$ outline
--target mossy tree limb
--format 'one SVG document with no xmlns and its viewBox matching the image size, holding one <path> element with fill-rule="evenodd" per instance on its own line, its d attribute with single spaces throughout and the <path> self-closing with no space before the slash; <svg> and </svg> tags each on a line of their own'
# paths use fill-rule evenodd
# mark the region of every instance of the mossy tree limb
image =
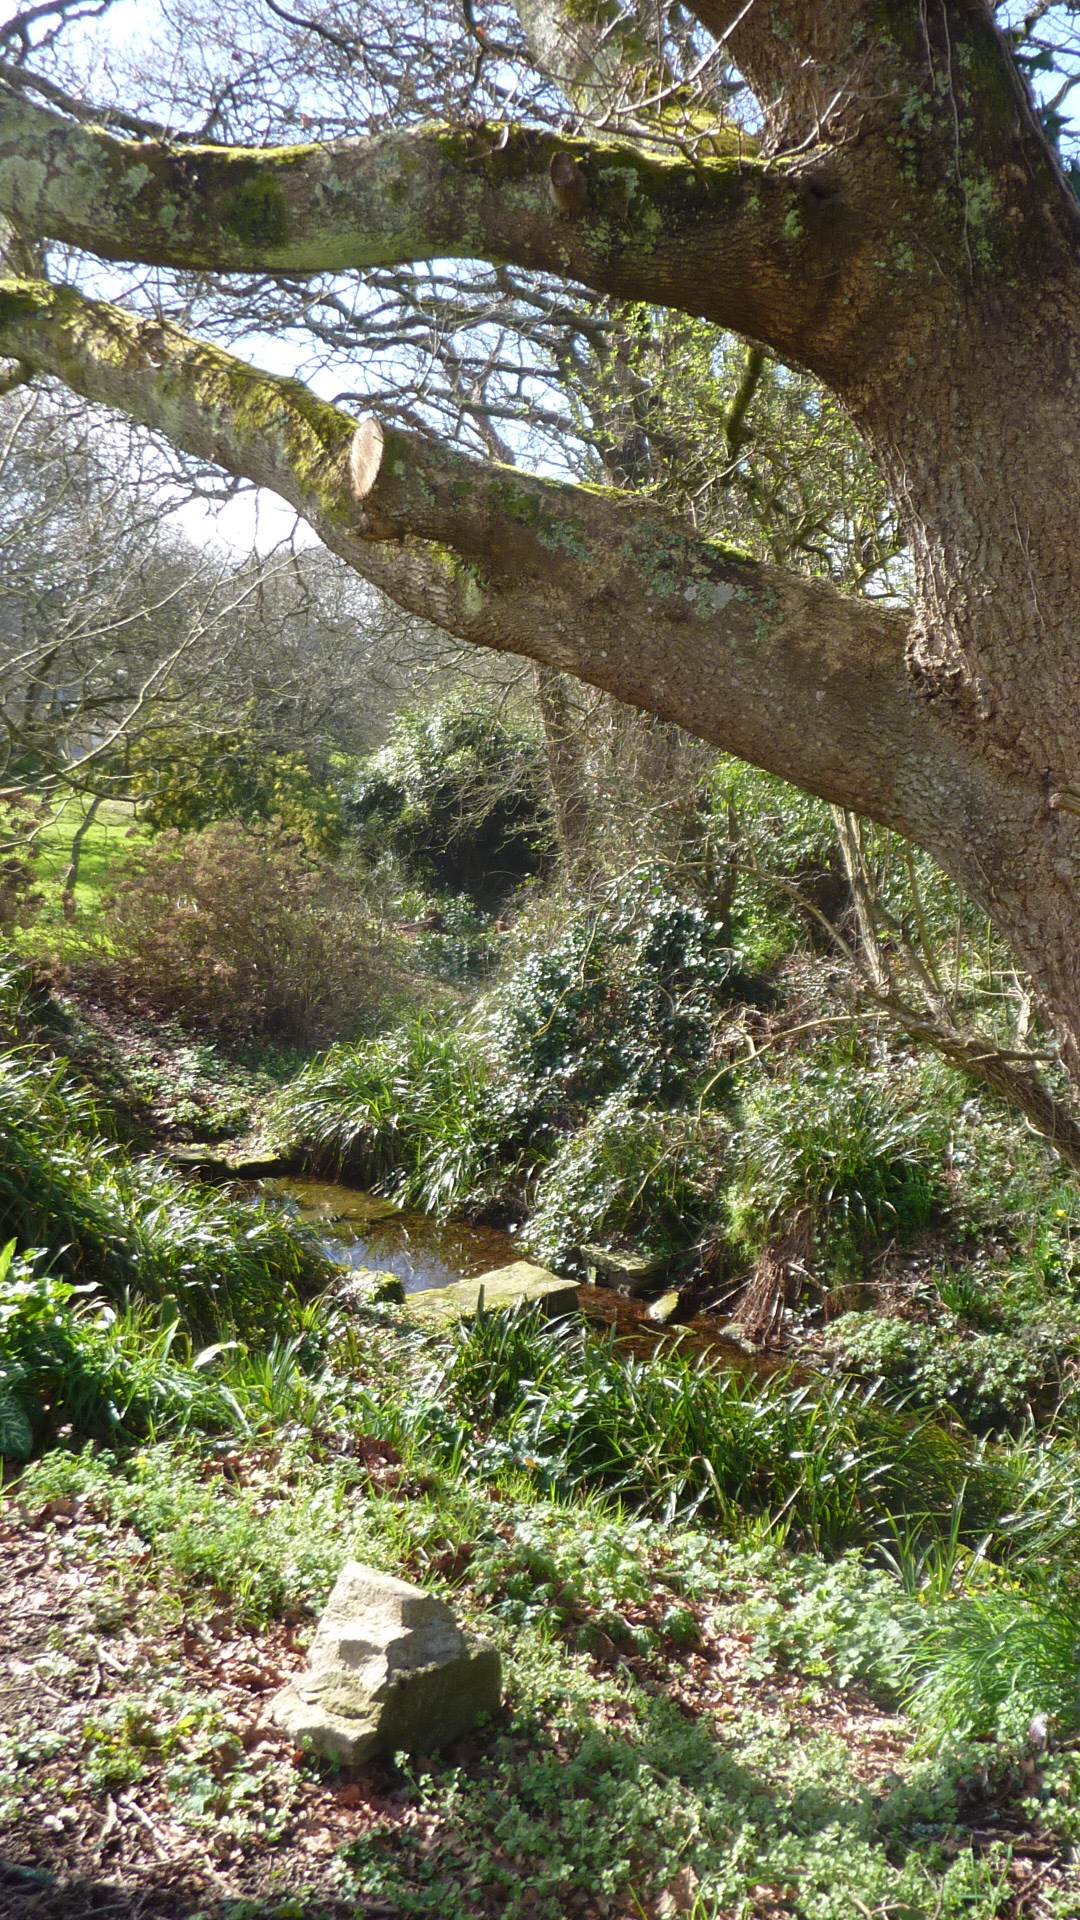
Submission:
<svg viewBox="0 0 1080 1920">
<path fill-rule="evenodd" d="M 70 120 L 0 84 L 0 209 L 29 230 L 112 259 L 216 271 L 339 272 L 430 258 L 480 259 L 559 274 L 604 293 L 679 305 L 726 325 L 774 339 L 781 350 L 800 352 L 817 322 L 820 279 L 792 243 L 792 208 L 816 204 L 800 173 L 758 162 L 751 142 L 729 141 L 730 152 L 691 160 L 647 152 L 628 141 L 585 142 L 526 128 L 489 125 L 463 130 L 431 125 L 333 144 L 258 149 L 134 140 Z M 567 218 L 551 200 L 551 161 L 565 154 L 586 182 L 581 217 Z M 823 273 L 858 243 L 851 223 L 818 215 L 816 239 Z"/>
<path fill-rule="evenodd" d="M 1008 800 L 971 754 L 953 744 L 912 690 L 903 662 L 909 622 L 903 613 L 842 597 L 834 589 L 697 538 L 656 507 L 631 496 L 578 487 L 475 461 L 414 434 L 353 419 L 294 380 L 267 375 L 179 330 L 39 281 L 0 282 L 0 352 L 62 379 L 71 388 L 161 431 L 186 451 L 271 488 L 291 502 L 352 566 L 414 611 L 474 643 L 517 653 L 590 682 L 682 725 L 835 801 L 874 815 L 930 846 L 954 868 L 961 852 L 953 827 L 977 806 L 987 820 L 1002 817 Z"/>
</svg>

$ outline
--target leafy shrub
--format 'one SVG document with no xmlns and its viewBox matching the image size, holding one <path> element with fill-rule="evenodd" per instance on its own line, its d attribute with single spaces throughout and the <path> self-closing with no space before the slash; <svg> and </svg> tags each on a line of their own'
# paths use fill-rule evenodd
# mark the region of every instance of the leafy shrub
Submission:
<svg viewBox="0 0 1080 1920">
<path fill-rule="evenodd" d="M 544 871 L 550 860 L 551 830 L 542 747 L 538 735 L 508 710 L 504 701 L 473 696 L 448 702 L 430 713 L 400 717 L 388 744 L 364 765 L 348 804 L 348 816 L 368 857 L 374 861 L 392 851 L 414 877 L 443 891 L 465 892 L 484 902 L 496 902 L 527 878 Z"/>
<path fill-rule="evenodd" d="M 792 1065 L 785 1077 L 755 1082 L 746 1093 L 737 1150 L 737 1170 L 728 1201 L 732 1239 L 750 1255 L 759 1252 L 769 1241 L 795 1229 L 809 1230 L 820 1252 L 837 1264 L 849 1263 L 859 1250 L 892 1233 L 905 1234 L 925 1226 L 945 1197 L 937 1170 L 933 1131 L 895 1082 L 855 1062 L 818 1057 Z"/>
<path fill-rule="evenodd" d="M 317 778 L 301 754 L 275 752 L 268 741 L 243 725 L 216 734 L 178 725 L 137 737 L 130 748 L 130 786 L 142 819 L 155 834 L 167 830 L 191 834 L 219 821 L 239 821 L 250 825 L 276 822 L 313 854 L 332 854 L 340 848 L 343 829 L 342 802 L 335 788 Z"/>
<path fill-rule="evenodd" d="M 528 1228 L 528 1243 L 541 1260 L 562 1270 L 581 1265 L 580 1248 L 593 1243 L 614 1248 L 632 1244 L 649 1253 L 676 1254 L 692 1246 L 716 1210 L 728 1130 L 715 1116 L 694 1117 L 632 1107 L 623 1092 L 611 1096 L 558 1150 L 539 1179 Z"/>
<path fill-rule="evenodd" d="M 58 1274 L 74 1283 L 96 1285 L 117 1305 L 131 1297 L 155 1303 L 169 1302 L 194 1337 L 211 1337 L 218 1332 L 269 1333 L 280 1324 L 298 1287 L 309 1287 L 326 1275 L 322 1260 L 275 1212 L 242 1206 L 185 1180 L 156 1162 L 135 1159 L 94 1132 L 97 1117 L 91 1100 L 57 1068 L 37 1060 L 0 1055 L 0 1239 L 14 1238 L 20 1250 L 46 1249 Z"/>
<path fill-rule="evenodd" d="M 674 1215 L 685 1204 L 691 1235 L 713 1183 L 713 1137 L 706 1126 L 695 1148 L 691 1125 L 673 1125 L 669 1142 L 659 1141 L 656 1119 L 635 1121 L 632 1108 L 688 1097 L 708 1062 L 717 1011 L 738 991 L 749 989 L 736 960 L 701 910 L 661 895 L 602 911 L 579 912 L 551 951 L 528 953 L 467 1021 L 446 1033 L 419 1019 L 387 1038 L 335 1050 L 303 1071 L 277 1104 L 275 1120 L 291 1144 L 419 1205 L 445 1209 L 519 1186 L 602 1101 L 613 1103 L 577 1151 L 570 1145 L 548 1195 L 551 1212 L 541 1227 L 542 1240 L 577 1240 L 589 1207 L 588 1182 L 602 1167 L 610 1188 L 611 1233 L 638 1232 L 650 1204 L 662 1208 L 658 1234 L 679 1233 Z M 620 1131 L 628 1154 L 625 1178 L 618 1169 Z M 633 1203 L 633 1188 L 644 1178 L 646 1189 Z"/>
<path fill-rule="evenodd" d="M 1033 1408 L 1050 1406 L 1059 1398 L 1080 1349 L 1080 1332 L 1071 1316 L 1057 1321 L 1043 1317 L 1016 1331 L 974 1332 L 951 1313 L 937 1313 L 931 1325 L 866 1313 L 850 1313 L 836 1320 L 828 1329 L 828 1347 L 846 1369 L 866 1379 L 880 1378 L 929 1411 L 951 1412 L 976 1431 L 987 1432 L 1029 1420 Z"/>
<path fill-rule="evenodd" d="M 392 973 L 379 937 L 356 898 L 355 889 L 333 871 L 314 862 L 297 842 L 276 831 L 259 832 L 227 821 L 192 835 L 164 834 L 145 857 L 139 870 L 119 886 L 104 919 L 112 951 L 110 973 L 128 990 L 157 1010 L 233 1036 L 260 1035 L 301 1042 L 315 1042 L 362 1029 L 389 988 Z"/>
<path fill-rule="evenodd" d="M 417 970 L 448 984 L 464 986 L 479 982 L 492 972 L 499 956 L 499 941 L 493 931 L 491 917 L 482 911 L 467 894 L 442 898 L 434 908 L 426 908 L 423 929 L 411 944 L 410 961 Z"/>
<path fill-rule="evenodd" d="M 544 951 L 527 952 L 493 996 L 484 1014 L 484 1038 L 497 1070 L 500 1105 L 507 1121 L 538 1142 L 574 1124 L 618 1088 L 634 1102 L 664 1104 L 682 1102 L 696 1089 L 709 1062 L 718 1012 L 735 999 L 760 997 L 760 985 L 747 979 L 737 957 L 702 908 L 659 890 L 627 894 L 617 905 L 594 909 L 579 908 L 557 940 Z"/>
</svg>

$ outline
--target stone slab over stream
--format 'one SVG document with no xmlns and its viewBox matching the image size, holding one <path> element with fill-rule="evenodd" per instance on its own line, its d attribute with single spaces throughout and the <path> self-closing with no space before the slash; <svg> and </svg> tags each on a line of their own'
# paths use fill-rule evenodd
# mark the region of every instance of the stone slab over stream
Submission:
<svg viewBox="0 0 1080 1920">
<path fill-rule="evenodd" d="M 446 1287 L 432 1288 L 406 1296 L 405 1309 L 410 1318 L 427 1327 L 447 1326 L 461 1320 L 474 1318 L 483 1302 L 484 1310 L 497 1310 L 524 1302 L 540 1304 L 549 1316 L 572 1313 L 578 1310 L 578 1286 L 526 1261 L 518 1261 Z"/>
</svg>

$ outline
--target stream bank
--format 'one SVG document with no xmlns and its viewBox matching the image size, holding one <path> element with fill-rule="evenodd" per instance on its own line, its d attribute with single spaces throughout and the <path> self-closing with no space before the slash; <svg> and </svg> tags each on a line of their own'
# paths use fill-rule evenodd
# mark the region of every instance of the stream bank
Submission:
<svg viewBox="0 0 1080 1920">
<path fill-rule="evenodd" d="M 439 1222 L 426 1214 L 400 1209 L 383 1197 L 347 1185 L 306 1176 L 267 1177 L 249 1185 L 246 1191 L 281 1208 L 292 1219 L 316 1232 L 327 1259 L 346 1270 L 385 1274 L 400 1281 L 406 1296 L 447 1288 L 510 1267 L 523 1259 L 518 1239 L 511 1231 L 457 1221 Z M 713 1316 L 701 1315 L 685 1321 L 658 1323 L 650 1318 L 649 1302 L 613 1286 L 581 1284 L 575 1288 L 577 1309 L 597 1329 L 610 1329 L 622 1345 L 642 1358 L 677 1339 L 683 1352 L 714 1358 L 760 1377 L 790 1365 L 778 1356 L 752 1353 Z"/>
</svg>

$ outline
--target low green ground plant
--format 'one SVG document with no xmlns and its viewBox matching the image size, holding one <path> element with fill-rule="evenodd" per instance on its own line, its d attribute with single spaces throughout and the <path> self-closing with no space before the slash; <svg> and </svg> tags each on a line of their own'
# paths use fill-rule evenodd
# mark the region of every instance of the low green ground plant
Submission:
<svg viewBox="0 0 1080 1920">
<path fill-rule="evenodd" d="M 939 1416 L 956 1418 L 975 1432 L 986 1433 L 1024 1426 L 1037 1410 L 1045 1417 L 1061 1408 L 1063 1399 L 1071 1400 L 1080 1350 L 1080 1328 L 1073 1313 L 1044 1311 L 1016 1329 L 976 1330 L 958 1315 L 941 1309 L 926 1320 L 907 1320 L 875 1313 L 850 1313 L 829 1324 L 826 1349 L 844 1370 L 866 1380 L 883 1380 L 917 1406 Z"/>
<path fill-rule="evenodd" d="M 76 884 L 72 890 L 66 887 L 73 841 L 84 820 L 88 805 L 80 795 L 45 806 L 41 816 L 31 824 L 28 846 L 32 890 L 36 897 L 32 912 L 9 935 L 11 947 L 26 960 L 39 961 L 43 958 L 79 965 L 100 943 L 105 895 L 148 842 L 148 830 L 138 822 L 130 803 L 108 799 L 96 807 L 81 843 Z M 4 815 L 0 808 L 0 834 Z"/>
<path fill-rule="evenodd" d="M 446 1760 L 404 1768 L 397 1790 L 420 1820 L 454 1832 L 454 1848 L 435 1857 L 398 1821 L 372 1821 L 339 1855 L 337 1889 L 358 1900 L 390 1902 L 403 1914 L 471 1920 L 478 1897 L 518 1920 L 558 1920 L 582 1898 L 654 1906 L 668 1887 L 689 1888 L 698 1914 L 750 1913 L 767 1883 L 802 1920 L 835 1920 L 864 1906 L 924 1919 L 993 1920 L 1006 1896 L 1005 1856 L 976 1858 L 962 1840 L 955 1846 L 963 1785 L 976 1763 L 968 1746 L 879 1787 L 861 1782 L 844 1740 L 822 1720 L 820 1688 L 857 1679 L 886 1700 L 905 1653 L 934 1611 L 902 1599 L 893 1577 L 849 1551 L 831 1564 L 750 1528 L 746 1540 L 725 1540 L 702 1509 L 693 1525 L 661 1526 L 609 1492 L 548 1493 L 527 1465 L 445 1449 L 445 1432 L 425 1423 L 424 1408 L 436 1405 L 431 1351 L 387 1322 L 371 1331 L 363 1402 L 343 1403 L 328 1417 L 398 1434 L 407 1497 L 378 1487 L 357 1455 L 313 1446 L 311 1433 L 245 1454 L 231 1439 L 209 1447 L 194 1434 L 124 1455 L 54 1450 L 29 1469 L 15 1495 L 32 1512 L 56 1503 L 110 1521 L 92 1536 L 119 1573 L 124 1554 L 138 1553 L 139 1584 L 154 1583 L 187 1618 L 228 1601 L 239 1623 L 310 1616 L 321 1605 L 343 1559 L 354 1555 L 452 1594 L 458 1612 L 497 1638 L 507 1662 L 507 1714 L 486 1733 L 482 1768 Z M 90 1714 L 82 1738 L 93 1792 L 131 1793 L 164 1763 L 185 1824 L 225 1822 L 236 1835 L 268 1814 L 213 1699 L 182 1697 L 164 1681 Z M 516 1405 L 506 1353 L 538 1370 L 535 1330 L 522 1315 L 507 1322 L 497 1351 L 484 1322 L 450 1356 L 486 1418 Z M 688 1716 L 668 1693 L 704 1634 L 741 1650 L 738 1667 L 724 1667 L 723 1712 Z M 17 1795 L 19 1761 L 3 1787 Z"/>
</svg>

